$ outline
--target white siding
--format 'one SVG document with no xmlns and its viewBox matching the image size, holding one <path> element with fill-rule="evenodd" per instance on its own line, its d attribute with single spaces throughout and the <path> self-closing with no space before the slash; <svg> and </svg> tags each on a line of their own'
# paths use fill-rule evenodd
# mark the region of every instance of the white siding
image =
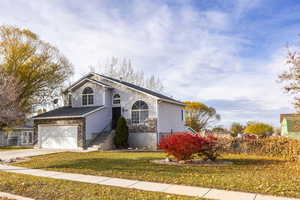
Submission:
<svg viewBox="0 0 300 200">
<path fill-rule="evenodd" d="M 86 117 L 86 140 L 90 140 L 94 138 L 97 134 L 103 131 L 103 129 L 107 127 L 107 126 L 111 121 L 112 117 L 112 113 L 111 108 L 106 107 L 102 109 L 91 114 Z"/>
<path fill-rule="evenodd" d="M 80 87 L 73 91 L 72 92 L 72 107 L 82 107 L 82 94 L 83 90 L 87 87 L 91 87 L 93 89 L 94 93 L 94 104 L 88 106 L 99 106 L 104 105 L 104 99 L 103 97 L 105 89 L 101 86 L 97 84 L 91 82 L 87 82 Z"/>
<path fill-rule="evenodd" d="M 129 133 L 129 135 L 128 142 L 130 147 L 134 148 L 138 147 L 139 148 L 145 148 L 149 149 L 156 150 L 157 146 L 157 133 Z"/>
<path fill-rule="evenodd" d="M 4 133 L 0 132 L 0 146 L 3 146 L 7 145 L 7 141 L 6 137 Z"/>
<path fill-rule="evenodd" d="M 102 78 L 98 76 L 94 76 L 93 78 L 101 81 L 115 88 L 112 95 L 118 93 L 121 97 L 121 102 L 122 114 L 125 118 L 130 119 L 131 119 L 131 110 L 132 106 L 136 101 L 141 100 L 145 101 L 148 105 L 149 109 L 149 118 L 157 118 L 156 98 L 149 95 L 138 92 L 137 91 L 122 85 L 122 84 L 115 83 L 111 81 Z"/>
<path fill-rule="evenodd" d="M 161 133 L 170 133 L 171 131 L 176 132 L 184 131 L 184 123 L 185 125 L 184 115 L 182 120 L 182 112 L 184 109 L 184 107 L 182 106 L 177 105 L 160 101 L 162 102 L 158 102 L 158 132 Z"/>
</svg>

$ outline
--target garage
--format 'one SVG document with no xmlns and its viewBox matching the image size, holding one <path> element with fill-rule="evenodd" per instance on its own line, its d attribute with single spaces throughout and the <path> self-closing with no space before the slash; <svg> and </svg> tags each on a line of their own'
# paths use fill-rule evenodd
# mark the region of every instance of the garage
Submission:
<svg viewBox="0 0 300 200">
<path fill-rule="evenodd" d="M 40 148 L 53 149 L 77 149 L 78 147 L 77 141 L 78 127 L 77 125 L 40 125 L 38 126 L 39 138 L 40 143 L 39 141 Z"/>
</svg>

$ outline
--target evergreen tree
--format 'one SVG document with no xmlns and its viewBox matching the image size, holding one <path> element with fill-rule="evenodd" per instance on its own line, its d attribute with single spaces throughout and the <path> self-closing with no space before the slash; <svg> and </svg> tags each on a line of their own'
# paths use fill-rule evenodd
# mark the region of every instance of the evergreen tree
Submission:
<svg viewBox="0 0 300 200">
<path fill-rule="evenodd" d="M 128 132 L 128 128 L 126 120 L 124 117 L 120 117 L 117 122 L 116 133 L 115 137 L 114 138 L 114 143 L 117 148 L 124 148 L 128 147 L 128 137 L 129 133 Z"/>
</svg>

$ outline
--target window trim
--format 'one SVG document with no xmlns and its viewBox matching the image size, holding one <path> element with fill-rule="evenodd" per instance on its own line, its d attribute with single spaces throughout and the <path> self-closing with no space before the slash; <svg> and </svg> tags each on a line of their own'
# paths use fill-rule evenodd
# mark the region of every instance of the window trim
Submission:
<svg viewBox="0 0 300 200">
<path fill-rule="evenodd" d="M 34 138 L 33 131 L 23 131 L 22 134 L 22 139 L 21 137 L 22 141 L 22 144 L 28 144 L 26 145 L 33 144 L 33 139 L 34 141 L 33 136 Z M 30 141 L 30 136 L 28 135 L 31 135 L 31 139 Z"/>
<path fill-rule="evenodd" d="M 134 102 L 131 107 L 131 123 L 135 125 L 138 125 L 145 124 L 145 122 L 148 118 L 149 120 L 149 110 L 150 110 L 148 105 L 147 102 L 146 102 L 143 100 L 138 100 Z M 143 102 L 146 104 L 147 108 L 148 109 L 140 109 L 142 108 L 137 109 L 133 109 L 133 106 L 138 102 L 140 101 Z M 147 111 L 147 117 L 142 123 L 141 120 L 141 113 Z M 138 122 L 136 123 L 137 122 L 133 122 L 133 112 L 137 112 L 138 114 Z"/>
<path fill-rule="evenodd" d="M 73 97 L 71 93 L 69 93 L 68 96 L 68 106 L 71 107 L 72 107 L 73 103 L 73 101 L 72 103 Z"/>
<path fill-rule="evenodd" d="M 81 94 L 81 105 L 84 106 L 88 106 L 93 105 L 95 104 L 94 97 L 94 92 L 93 88 L 92 88 L 88 86 L 84 88 Z M 86 88 L 90 88 L 91 89 L 93 93 L 83 94 L 83 93 Z M 89 97 L 92 96 L 92 102 L 94 103 L 90 104 L 89 101 Z M 83 99 L 85 95 L 87 103 L 88 104 L 84 104 L 84 103 Z"/>
<path fill-rule="evenodd" d="M 112 101 L 112 105 L 117 106 L 119 106 L 121 103 L 121 97 L 119 93 L 115 93 L 113 96 Z M 119 100 L 119 103 L 114 103 L 115 100 Z M 120 97 L 115 97 L 117 95 Z"/>
</svg>

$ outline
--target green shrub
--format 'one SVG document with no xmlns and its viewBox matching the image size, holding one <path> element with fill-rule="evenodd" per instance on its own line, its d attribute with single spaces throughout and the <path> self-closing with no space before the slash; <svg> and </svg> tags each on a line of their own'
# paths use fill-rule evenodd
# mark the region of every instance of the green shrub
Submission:
<svg viewBox="0 0 300 200">
<path fill-rule="evenodd" d="M 245 153 L 259 155 L 275 156 L 290 160 L 300 160 L 300 140 L 281 137 L 265 137 L 267 138 L 251 139 L 223 139 L 221 142 L 223 146 L 221 150 L 222 152 L 233 153 Z"/>
<path fill-rule="evenodd" d="M 128 132 L 128 128 L 126 120 L 124 117 L 120 117 L 117 122 L 116 133 L 114 139 L 114 143 L 117 148 L 127 148 L 128 146 L 128 137 L 129 133 Z"/>
</svg>

